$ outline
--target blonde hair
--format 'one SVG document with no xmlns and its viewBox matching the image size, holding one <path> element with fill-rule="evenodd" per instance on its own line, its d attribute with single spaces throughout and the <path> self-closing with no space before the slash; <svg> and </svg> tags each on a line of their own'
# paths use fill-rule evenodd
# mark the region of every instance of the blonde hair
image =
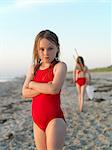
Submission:
<svg viewBox="0 0 112 150">
<path fill-rule="evenodd" d="M 55 60 L 53 60 L 53 63 L 56 64 L 54 62 L 58 62 L 59 59 L 60 47 L 59 41 L 57 35 L 53 32 L 49 30 L 44 30 L 40 32 L 39 32 L 35 39 L 33 51 L 33 63 L 35 67 L 34 72 L 35 75 L 37 69 L 39 68 L 41 60 L 40 59 L 38 53 L 38 45 L 40 41 L 40 40 L 44 38 L 48 40 L 54 44 L 55 44 L 58 49 L 58 52 L 57 52 Z"/>
</svg>

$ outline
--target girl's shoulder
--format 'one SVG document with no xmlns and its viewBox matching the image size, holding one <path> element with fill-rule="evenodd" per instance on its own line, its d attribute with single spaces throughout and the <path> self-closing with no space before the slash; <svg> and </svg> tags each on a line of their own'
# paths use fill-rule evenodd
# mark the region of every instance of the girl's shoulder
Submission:
<svg viewBox="0 0 112 150">
<path fill-rule="evenodd" d="M 61 61 L 60 61 L 55 65 L 55 67 L 59 66 L 57 67 L 67 67 L 66 63 Z"/>
<path fill-rule="evenodd" d="M 81 70 L 81 66 L 80 65 L 76 65 L 75 68 L 75 70 Z"/>
<path fill-rule="evenodd" d="M 54 71 L 59 70 L 67 70 L 67 66 L 65 62 L 60 61 L 60 62 L 57 63 L 54 67 Z"/>
<path fill-rule="evenodd" d="M 85 64 L 84 69 L 87 70 L 88 70 L 88 68 Z"/>
<path fill-rule="evenodd" d="M 80 70 L 80 72 L 84 72 L 88 71 L 88 67 L 86 65 L 82 67 L 80 65 L 76 65 L 75 70 L 76 72 L 76 69 L 79 73 Z"/>
<path fill-rule="evenodd" d="M 30 64 L 28 68 L 28 72 L 29 71 L 32 73 L 34 73 L 34 68 L 35 68 L 34 64 Z"/>
</svg>

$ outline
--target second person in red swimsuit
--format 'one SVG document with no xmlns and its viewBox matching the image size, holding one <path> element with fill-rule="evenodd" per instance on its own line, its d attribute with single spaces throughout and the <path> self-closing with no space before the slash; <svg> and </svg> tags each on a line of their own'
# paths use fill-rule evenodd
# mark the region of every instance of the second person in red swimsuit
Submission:
<svg viewBox="0 0 112 150">
<path fill-rule="evenodd" d="M 22 92 L 24 97 L 27 98 L 33 98 L 32 103 L 32 115 L 34 126 L 34 136 L 36 147 L 39 150 L 62 150 L 64 144 L 64 140 L 66 128 L 66 125 L 63 113 L 60 105 L 60 93 L 62 85 L 63 85 L 67 70 L 66 64 L 58 60 L 60 49 L 60 47 L 57 35 L 53 32 L 49 30 L 42 30 L 36 37 L 34 47 L 33 55 L 34 65 L 31 66 L 27 74 L 26 79 L 23 86 L 23 90 Z"/>
<path fill-rule="evenodd" d="M 91 76 L 89 71 L 86 65 L 85 65 L 83 57 L 79 56 L 78 55 L 76 62 L 76 66 L 74 72 L 74 77 L 75 75 L 74 80 L 75 81 L 78 94 L 79 107 L 79 111 L 82 112 L 83 110 L 84 97 L 86 85 L 89 84 L 90 80 L 91 80 Z"/>
</svg>

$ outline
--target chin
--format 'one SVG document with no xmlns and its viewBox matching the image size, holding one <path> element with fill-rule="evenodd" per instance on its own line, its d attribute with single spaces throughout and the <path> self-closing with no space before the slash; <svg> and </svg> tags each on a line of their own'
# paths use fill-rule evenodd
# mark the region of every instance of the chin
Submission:
<svg viewBox="0 0 112 150">
<path fill-rule="evenodd" d="M 43 60 L 44 63 L 50 63 L 50 61 L 48 60 Z"/>
</svg>

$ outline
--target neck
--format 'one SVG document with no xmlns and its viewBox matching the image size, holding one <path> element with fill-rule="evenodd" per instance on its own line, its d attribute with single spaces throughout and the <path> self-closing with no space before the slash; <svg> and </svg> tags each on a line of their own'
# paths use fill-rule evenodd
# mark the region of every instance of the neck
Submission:
<svg viewBox="0 0 112 150">
<path fill-rule="evenodd" d="M 46 63 L 42 62 L 41 66 L 45 68 L 49 67 L 51 63 Z"/>
</svg>

